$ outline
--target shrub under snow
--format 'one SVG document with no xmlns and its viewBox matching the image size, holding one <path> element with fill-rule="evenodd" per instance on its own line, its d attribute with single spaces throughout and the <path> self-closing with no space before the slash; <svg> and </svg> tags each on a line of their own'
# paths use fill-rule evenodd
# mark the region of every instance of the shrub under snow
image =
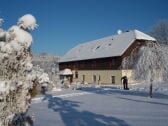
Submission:
<svg viewBox="0 0 168 126">
<path fill-rule="evenodd" d="M 35 79 L 40 83 L 44 83 L 44 81 L 48 81 L 49 83 L 49 80 L 41 80 L 36 78 L 40 78 L 40 76 L 36 74 L 38 73 L 33 71 L 32 69 L 33 65 L 31 64 L 32 56 L 32 55 L 29 48 L 32 42 L 33 41 L 32 36 L 28 31 L 28 30 L 32 30 L 37 27 L 36 20 L 32 15 L 28 14 L 20 18 L 17 25 L 12 26 L 8 31 L 4 31 L 3 29 L 0 29 L 0 126 L 20 126 L 24 125 L 29 126 L 32 122 L 32 118 L 26 113 L 29 107 L 31 100 L 29 90 L 34 86 L 32 85 L 36 84 Z M 0 23 L 4 20 L 0 19 Z M 29 119 L 29 125 L 28 123 L 27 119 L 28 121 Z"/>
</svg>

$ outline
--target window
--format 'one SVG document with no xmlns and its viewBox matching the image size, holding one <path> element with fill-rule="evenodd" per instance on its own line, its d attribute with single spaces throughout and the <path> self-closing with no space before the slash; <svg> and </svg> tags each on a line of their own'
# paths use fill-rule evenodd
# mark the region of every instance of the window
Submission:
<svg viewBox="0 0 168 126">
<path fill-rule="evenodd" d="M 93 81 L 95 84 L 96 80 L 96 75 L 93 75 Z"/>
<path fill-rule="evenodd" d="M 111 80 L 112 84 L 115 84 L 115 76 L 111 76 Z"/>
<path fill-rule="evenodd" d="M 99 76 L 98 80 L 99 82 L 101 78 L 99 74 Z"/>
<path fill-rule="evenodd" d="M 85 81 L 85 75 L 81 75 L 83 76 L 83 81 Z"/>
<path fill-rule="evenodd" d="M 111 61 L 112 65 L 115 65 L 115 59 L 112 59 L 112 63 Z"/>
<path fill-rule="evenodd" d="M 0 70 L 0 76 L 3 76 L 3 72 L 4 71 Z"/>
<path fill-rule="evenodd" d="M 84 84 L 85 80 L 85 75 L 82 75 L 82 81 Z"/>
<path fill-rule="evenodd" d="M 98 84 L 100 84 L 101 80 L 100 74 L 98 77 Z"/>
<path fill-rule="evenodd" d="M 100 47 L 101 46 L 97 46 L 96 49 L 99 49 Z"/>
<path fill-rule="evenodd" d="M 75 78 L 78 78 L 78 71 L 75 71 Z"/>
<path fill-rule="evenodd" d="M 92 49 L 92 51 L 95 51 L 101 47 L 101 45 L 99 45 L 95 47 L 90 49 Z"/>
</svg>

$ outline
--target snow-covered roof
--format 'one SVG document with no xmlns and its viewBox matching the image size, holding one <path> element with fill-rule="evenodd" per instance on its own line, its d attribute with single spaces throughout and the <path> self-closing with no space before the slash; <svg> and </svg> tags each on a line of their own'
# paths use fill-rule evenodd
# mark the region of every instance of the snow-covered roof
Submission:
<svg viewBox="0 0 168 126">
<path fill-rule="evenodd" d="M 62 57 L 61 57 L 59 62 L 77 61 L 80 60 L 93 59 L 107 57 L 121 56 L 132 43 L 136 40 L 145 40 L 156 41 L 156 39 L 144 33 L 137 30 L 131 30 L 133 31 L 126 32 L 116 35 L 111 36 L 96 40 L 81 44 L 78 45 L 73 48 L 69 51 Z"/>
<path fill-rule="evenodd" d="M 72 75 L 73 74 L 71 70 L 69 69 L 65 69 L 61 71 L 60 70 L 60 75 Z"/>
</svg>

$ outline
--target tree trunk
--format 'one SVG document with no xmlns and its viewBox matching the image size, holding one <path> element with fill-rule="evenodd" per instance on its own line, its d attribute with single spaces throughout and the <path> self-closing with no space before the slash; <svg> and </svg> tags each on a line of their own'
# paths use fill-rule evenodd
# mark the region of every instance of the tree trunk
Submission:
<svg viewBox="0 0 168 126">
<path fill-rule="evenodd" d="M 149 95 L 151 99 L 152 97 L 153 84 L 152 81 L 151 81 L 149 89 Z"/>
</svg>

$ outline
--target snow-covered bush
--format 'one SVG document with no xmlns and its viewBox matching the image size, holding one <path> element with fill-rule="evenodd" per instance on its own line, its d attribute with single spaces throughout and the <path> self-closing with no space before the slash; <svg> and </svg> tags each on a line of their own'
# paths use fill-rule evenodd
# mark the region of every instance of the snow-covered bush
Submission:
<svg viewBox="0 0 168 126">
<path fill-rule="evenodd" d="M 28 31 L 28 30 L 32 30 L 37 27 L 36 20 L 33 15 L 27 14 L 20 18 L 17 25 L 12 26 L 9 30 L 5 31 L 2 29 L 0 29 L 0 126 L 17 126 L 28 125 L 26 120 L 33 120 L 27 114 L 28 109 L 30 104 L 31 98 L 29 91 L 33 86 L 34 83 L 35 85 L 34 78 L 30 76 L 36 76 L 34 71 L 32 70 L 33 66 L 31 63 L 32 57 L 32 55 L 30 51 L 30 46 L 32 42 L 33 41 L 32 36 Z M 4 20 L 0 19 L 0 23 Z M 38 82 L 42 84 L 42 80 Z"/>
<path fill-rule="evenodd" d="M 31 74 L 30 73 L 27 79 L 29 80 L 33 80 L 32 83 L 33 81 L 33 86 L 31 91 L 34 91 L 31 93 L 33 93 L 32 95 L 40 93 L 42 88 L 40 87 L 45 87 L 47 89 L 51 87 L 52 88 L 53 88 L 53 84 L 52 81 L 50 81 L 48 74 L 44 72 L 45 71 L 38 66 L 34 66 L 32 69 Z"/>
</svg>

